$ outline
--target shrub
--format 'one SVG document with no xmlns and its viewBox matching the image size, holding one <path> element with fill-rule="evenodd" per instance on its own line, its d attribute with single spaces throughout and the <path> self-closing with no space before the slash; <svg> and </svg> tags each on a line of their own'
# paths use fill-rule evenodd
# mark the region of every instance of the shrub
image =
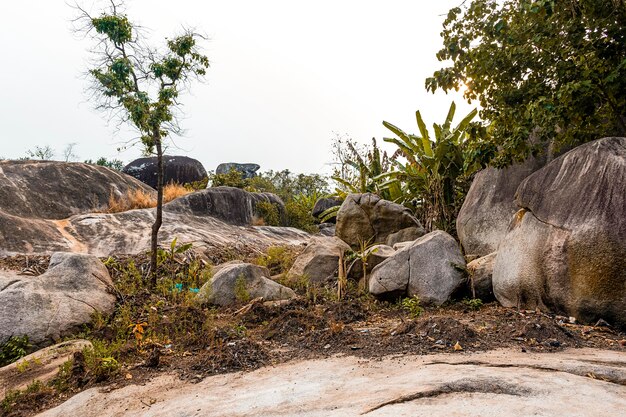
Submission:
<svg viewBox="0 0 626 417">
<path fill-rule="evenodd" d="M 250 294 L 247 288 L 247 284 L 245 276 L 242 273 L 237 279 L 235 283 L 234 292 L 235 297 L 238 302 L 243 303 L 247 303 L 251 298 Z"/>
<path fill-rule="evenodd" d="M 128 190 L 123 196 L 118 196 L 111 192 L 109 197 L 107 213 L 116 213 L 130 210 L 156 207 L 156 196 L 142 189 Z M 177 183 L 168 183 L 163 189 L 163 202 L 166 203 L 192 192 L 187 188 Z"/>
<path fill-rule="evenodd" d="M 29 342 L 28 336 L 11 336 L 8 341 L 0 345 L 0 367 L 7 365 L 14 362 L 23 357 L 26 356 L 28 350 L 31 346 Z"/>
<path fill-rule="evenodd" d="M 268 268 L 271 275 L 283 274 L 289 271 L 289 270 L 295 261 L 297 254 L 294 248 L 286 246 L 273 246 L 268 248 L 266 254 L 259 256 L 255 261 L 256 264 Z"/>
<path fill-rule="evenodd" d="M 281 226 L 280 215 L 278 208 L 275 205 L 268 201 L 261 201 L 255 204 L 255 208 L 256 216 L 258 217 L 258 221 L 254 224 L 257 225 Z"/>
<path fill-rule="evenodd" d="M 470 299 L 466 298 L 462 302 L 472 310 L 476 311 L 480 309 L 483 305 L 483 301 L 478 298 L 474 298 Z"/>
</svg>

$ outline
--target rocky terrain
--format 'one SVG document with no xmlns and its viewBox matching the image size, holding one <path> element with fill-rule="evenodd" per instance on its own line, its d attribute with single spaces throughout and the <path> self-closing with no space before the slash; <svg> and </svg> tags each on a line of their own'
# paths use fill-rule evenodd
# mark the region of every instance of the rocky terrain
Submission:
<svg viewBox="0 0 626 417">
<path fill-rule="evenodd" d="M 426 230 L 409 209 L 370 193 L 348 195 L 339 206 L 335 225 L 325 225 L 316 236 L 294 228 L 257 226 L 263 207 L 271 206 L 284 219 L 285 205 L 276 195 L 226 187 L 211 187 L 186 194 L 165 205 L 156 286 L 147 287 L 148 251 L 154 208 L 108 213 L 109 198 L 137 189 L 150 195 L 155 191 L 135 178 L 105 168 L 71 163 L 0 162 L 0 334 L 3 356 L 20 350 L 16 336 L 29 336 L 29 352 L 74 338 L 79 338 L 0 368 L 0 378 L 7 387 L 1 411 L 8 415 L 32 415 L 50 408 L 44 415 L 295 415 L 521 415 L 578 415 L 617 414 L 625 407 L 626 365 L 626 138 L 604 138 L 578 147 L 552 160 L 534 160 L 502 170 L 488 169 L 477 174 L 457 221 L 458 239 L 442 230 Z M 328 198 L 317 205 L 317 215 L 340 201 Z M 55 376 L 53 355 L 66 359 Z M 170 172 L 189 175 L 184 165 Z M 256 165 L 240 167 L 253 176 Z"/>
</svg>

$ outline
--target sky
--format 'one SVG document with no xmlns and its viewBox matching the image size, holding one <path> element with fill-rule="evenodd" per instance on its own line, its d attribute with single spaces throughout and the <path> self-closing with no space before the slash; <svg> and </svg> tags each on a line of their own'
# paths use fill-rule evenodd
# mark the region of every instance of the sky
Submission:
<svg viewBox="0 0 626 417">
<path fill-rule="evenodd" d="M 319 0 L 314 2 L 266 0 L 203 0 L 128 0 L 126 4 L 128 18 L 148 29 L 149 43 L 160 46 L 166 37 L 176 35 L 184 27 L 190 27 L 208 36 L 203 48 L 211 63 L 204 83 L 192 85 L 190 93 L 181 97 L 184 115 L 180 123 L 185 130 L 183 137 L 176 137 L 166 153 L 197 158 L 211 171 L 221 162 L 259 163 L 262 171 L 288 169 L 293 172 L 329 174 L 332 162 L 331 141 L 337 135 L 348 136 L 361 143 L 394 135 L 381 125 L 384 119 L 409 132 L 416 132 L 415 111 L 419 109 L 428 125 L 443 122 L 452 99 L 457 103 L 457 121 L 474 107 L 464 102 L 460 94 L 430 93 L 424 89 L 425 78 L 444 65 L 434 56 L 441 46 L 442 23 L 448 10 L 460 4 L 463 0 L 386 0 Z M 75 143 L 74 152 L 82 160 L 103 157 L 120 159 L 127 163 L 141 156 L 141 146 L 135 146 L 118 152 L 118 148 L 138 135 L 98 112 L 85 90 L 89 83 L 83 75 L 89 67 L 89 51 L 94 44 L 73 34 L 71 21 L 77 12 L 64 0 L 8 1 L 2 4 L 3 23 L 0 27 L 0 78 L 3 82 L 0 103 L 0 157 L 17 159 L 36 146 L 51 146 L 59 159 L 68 143 Z M 78 0 L 81 5 L 96 15 L 107 2 Z M 383 144 L 383 148 L 393 151 L 393 145 Z"/>
</svg>

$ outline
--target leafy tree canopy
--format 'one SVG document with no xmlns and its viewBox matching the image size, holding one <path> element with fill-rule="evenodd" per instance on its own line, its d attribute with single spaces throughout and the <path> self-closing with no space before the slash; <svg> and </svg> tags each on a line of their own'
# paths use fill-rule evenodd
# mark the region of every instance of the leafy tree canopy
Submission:
<svg viewBox="0 0 626 417">
<path fill-rule="evenodd" d="M 449 11 L 441 34 L 444 46 L 436 55 L 440 61 L 451 61 L 452 65 L 437 71 L 426 82 L 426 88 L 433 92 L 440 88 L 446 91 L 467 86 L 463 96 L 469 101 L 478 100 L 482 108 L 480 117 L 492 123 L 488 133 L 501 150 L 494 164 L 499 165 L 522 159 L 541 147 L 541 142 L 549 141 L 556 147 L 575 145 L 605 136 L 626 136 L 626 5 L 624 0 L 473 0 L 467 7 L 455 7 Z"/>
</svg>

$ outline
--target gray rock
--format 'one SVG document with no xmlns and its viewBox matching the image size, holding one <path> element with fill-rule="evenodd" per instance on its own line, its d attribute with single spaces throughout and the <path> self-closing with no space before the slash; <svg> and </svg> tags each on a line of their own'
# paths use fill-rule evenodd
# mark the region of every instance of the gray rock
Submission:
<svg viewBox="0 0 626 417">
<path fill-rule="evenodd" d="M 392 247 L 398 243 L 407 242 L 411 242 L 416 240 L 421 237 L 425 234 L 425 230 L 421 227 L 414 226 L 406 228 L 394 233 L 390 234 L 387 238 L 386 245 Z"/>
<path fill-rule="evenodd" d="M 502 305 L 533 309 L 538 308 L 577 318 L 580 322 L 594 322 L 600 318 L 626 329 L 626 138 L 604 138 L 578 147 L 556 159 L 524 180 L 517 190 L 516 204 L 522 208 L 513 218 L 509 230 L 498 251 L 493 274 L 493 287 L 496 298 Z"/>
<path fill-rule="evenodd" d="M 255 177 L 257 172 L 260 168 L 259 164 L 247 163 L 242 164 L 240 163 L 220 163 L 216 169 L 216 174 L 227 174 L 233 170 L 241 173 L 243 179 L 247 179 Z"/>
<path fill-rule="evenodd" d="M 319 284 L 327 282 L 333 279 L 337 276 L 340 256 L 345 252 L 350 250 L 349 246 L 339 239 L 335 237 L 314 237 L 309 243 L 304 251 L 299 255 L 294 264 L 288 273 L 288 277 L 293 280 L 302 277 L 306 278 L 310 283 Z"/>
<path fill-rule="evenodd" d="M 245 263 L 234 263 L 223 267 L 212 277 L 210 281 L 203 285 L 198 294 L 197 297 L 200 302 L 223 306 L 231 305 L 261 297 L 266 301 L 272 301 L 292 299 L 296 297 L 295 292 L 291 289 L 275 282 L 271 280 L 269 272 L 266 268 L 251 264 Z"/>
<path fill-rule="evenodd" d="M 318 225 L 319 235 L 328 237 L 332 237 L 335 236 L 336 229 L 334 223 L 322 223 Z"/>
<path fill-rule="evenodd" d="M 477 173 L 474 179 L 456 220 L 457 234 L 466 254 L 484 256 L 497 250 L 499 244 L 506 234 L 510 220 L 518 209 L 513 198 L 518 186 L 526 177 L 545 165 L 545 158 L 529 158 L 525 163 L 513 165 L 505 169 L 488 168 Z"/>
<path fill-rule="evenodd" d="M 121 197 L 129 191 L 139 189 L 156 197 L 154 190 L 130 176 L 108 168 L 91 164 L 44 161 L 0 161 L 0 234 L 5 234 L 4 238 L 8 240 L 13 232 L 28 224 L 33 219 L 44 219 L 61 220 L 74 215 L 107 210 L 110 195 Z M 4 246 L 0 235 L 0 247 Z"/>
<path fill-rule="evenodd" d="M 106 314 L 112 313 L 117 298 L 111 293 L 113 284 L 106 268 L 99 259 L 91 255 L 63 253 L 54 253 L 51 258 L 49 268 L 44 274 L 36 277 L 22 277 L 14 280 L 0 290 L 0 344 L 5 342 L 12 336 L 27 335 L 33 345 L 39 347 L 51 344 L 72 333 L 91 320 L 91 315 L 95 312 Z"/>
<path fill-rule="evenodd" d="M 337 213 L 336 235 L 353 248 L 358 250 L 363 245 L 385 243 L 390 235 L 404 229 L 411 227 L 421 228 L 419 221 L 413 216 L 409 209 L 401 205 L 385 200 L 374 194 L 369 193 L 365 194 L 349 194 Z"/>
<path fill-rule="evenodd" d="M 396 297 L 404 295 L 412 296 L 417 295 L 424 304 L 440 305 L 449 300 L 450 296 L 460 288 L 465 281 L 463 270 L 465 269 L 465 261 L 457 243 L 451 236 L 442 231 L 434 231 L 422 237 L 384 261 L 373 269 L 369 279 L 369 291 L 374 295 L 386 297 Z"/>
<path fill-rule="evenodd" d="M 493 293 L 492 278 L 493 270 L 497 253 L 495 252 L 485 256 L 474 260 L 467 264 L 467 269 L 469 277 L 470 289 L 473 298 L 478 298 L 485 302 L 495 301 L 495 297 Z"/>
<path fill-rule="evenodd" d="M 164 185 L 169 183 L 186 184 L 200 181 L 207 178 L 207 173 L 201 162 L 195 159 L 184 156 L 175 156 L 163 155 L 164 171 Z M 157 157 L 146 157 L 137 159 L 131 162 L 124 167 L 122 171 L 155 189 L 157 188 L 158 163 Z"/>
<path fill-rule="evenodd" d="M 315 218 L 320 218 L 321 214 L 332 207 L 337 207 L 342 205 L 342 199 L 338 197 L 325 197 L 317 200 L 312 210 L 312 216 Z M 335 218 L 328 220 L 333 223 L 335 222 Z"/>
</svg>

